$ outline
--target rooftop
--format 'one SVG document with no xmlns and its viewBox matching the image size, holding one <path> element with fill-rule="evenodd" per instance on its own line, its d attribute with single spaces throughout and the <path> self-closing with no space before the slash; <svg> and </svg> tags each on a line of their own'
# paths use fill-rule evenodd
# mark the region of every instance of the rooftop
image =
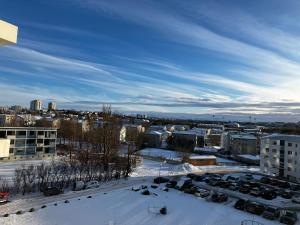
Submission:
<svg viewBox="0 0 300 225">
<path fill-rule="evenodd" d="M 56 128 L 48 127 L 0 127 L 0 130 L 57 130 Z"/>
<path fill-rule="evenodd" d="M 277 134 L 273 134 L 271 135 L 270 135 L 262 137 L 262 139 L 278 140 L 283 140 L 293 142 L 300 142 L 300 135 L 291 135 Z"/>
</svg>

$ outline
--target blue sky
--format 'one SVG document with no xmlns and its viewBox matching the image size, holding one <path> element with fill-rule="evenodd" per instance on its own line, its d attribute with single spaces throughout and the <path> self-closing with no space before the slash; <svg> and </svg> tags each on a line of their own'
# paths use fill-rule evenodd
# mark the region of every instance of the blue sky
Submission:
<svg viewBox="0 0 300 225">
<path fill-rule="evenodd" d="M 101 103 L 110 103 L 115 110 L 125 112 L 148 111 L 168 114 L 179 113 L 227 115 L 276 115 L 290 121 L 300 119 L 300 23 L 300 1 L 265 0 L 243 1 L 234 0 L 216 1 L 150 1 L 63 0 L 41 1 L 1 0 L 0 18 L 19 26 L 18 45 L 2 47 L 0 51 L 0 105 L 20 104 L 28 107 L 30 99 L 40 98 L 44 102 L 55 100 L 60 108 L 69 108 L 93 110 L 100 109 Z"/>
</svg>

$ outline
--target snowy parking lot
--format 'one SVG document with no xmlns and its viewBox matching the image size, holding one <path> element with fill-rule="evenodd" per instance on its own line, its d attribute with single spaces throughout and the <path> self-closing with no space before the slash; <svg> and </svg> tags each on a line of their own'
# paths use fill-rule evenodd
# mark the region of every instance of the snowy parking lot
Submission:
<svg viewBox="0 0 300 225">
<path fill-rule="evenodd" d="M 160 188 L 156 189 L 149 188 L 150 192 L 157 195 L 144 196 L 139 192 L 135 192 L 128 188 L 123 188 L 118 190 L 106 192 L 100 192 L 94 195 L 90 198 L 85 197 L 70 199 L 68 203 L 58 202 L 56 206 L 52 203 L 48 204 L 46 208 L 40 209 L 33 212 L 27 212 L 21 215 L 11 215 L 6 218 L 0 218 L 0 224 L 7 225 L 41 225 L 51 225 L 55 224 L 64 225 L 80 225 L 84 224 L 95 225 L 134 225 L 138 224 L 143 225 L 204 225 L 239 225 L 242 220 L 253 219 L 266 225 L 279 225 L 280 223 L 263 219 L 262 217 L 258 217 L 248 213 L 239 211 L 233 208 L 233 201 L 221 204 L 209 202 L 204 199 L 189 195 L 173 189 L 168 192 L 164 192 Z M 161 215 L 157 213 L 157 209 L 163 206 L 167 206 L 167 215 Z"/>
</svg>

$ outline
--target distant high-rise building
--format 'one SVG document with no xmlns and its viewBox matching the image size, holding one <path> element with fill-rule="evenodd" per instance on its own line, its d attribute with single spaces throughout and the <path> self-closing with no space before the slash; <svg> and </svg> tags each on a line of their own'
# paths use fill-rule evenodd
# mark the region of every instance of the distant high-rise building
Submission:
<svg viewBox="0 0 300 225">
<path fill-rule="evenodd" d="M 33 111 L 38 111 L 42 109 L 42 101 L 40 100 L 32 100 L 30 103 L 30 110 Z"/>
<path fill-rule="evenodd" d="M 56 103 L 54 102 L 49 102 L 48 105 L 48 109 L 49 111 L 53 111 L 56 110 Z"/>
</svg>

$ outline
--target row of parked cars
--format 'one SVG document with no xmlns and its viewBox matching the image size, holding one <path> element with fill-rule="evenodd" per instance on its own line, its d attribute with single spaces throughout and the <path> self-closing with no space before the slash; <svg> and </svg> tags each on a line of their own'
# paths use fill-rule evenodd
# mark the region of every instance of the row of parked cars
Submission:
<svg viewBox="0 0 300 225">
<path fill-rule="evenodd" d="M 166 183 L 166 188 L 174 188 L 182 191 L 189 194 L 193 194 L 198 197 L 207 198 L 211 199 L 211 201 L 219 203 L 224 202 L 228 200 L 227 194 L 218 192 L 212 192 L 208 190 L 200 188 L 193 184 L 192 180 L 199 182 L 205 182 L 213 186 L 218 186 L 229 189 L 238 191 L 258 197 L 259 196 L 266 199 L 270 200 L 276 198 L 277 195 L 284 196 L 285 192 L 280 193 L 278 190 L 268 187 L 262 186 L 251 177 L 251 174 L 246 174 L 243 179 L 239 180 L 234 177 L 227 176 L 225 179 L 221 179 L 223 176 L 216 174 L 208 174 L 202 175 L 192 174 L 188 174 L 187 177 L 182 177 L 179 181 L 171 180 L 162 177 L 154 179 L 154 183 Z M 257 202 L 244 199 L 238 199 L 234 205 L 235 208 L 241 210 L 246 211 L 253 214 L 260 215 L 267 219 L 272 220 L 279 220 L 282 224 L 293 225 L 297 222 L 298 218 L 296 213 L 292 211 L 281 211 L 277 208 L 269 206 L 266 206 Z M 230 186 L 236 182 L 238 185 L 237 189 L 230 188 Z M 286 198 L 290 198 L 288 195 Z"/>
<path fill-rule="evenodd" d="M 205 182 L 211 186 L 219 187 L 228 189 L 234 191 L 238 191 L 242 193 L 251 195 L 255 197 L 259 197 L 263 198 L 267 200 L 272 200 L 279 196 L 286 199 L 293 199 L 294 202 L 298 203 L 300 199 L 299 197 L 295 195 L 293 191 L 287 190 L 282 187 L 273 187 L 265 184 L 259 181 L 255 180 L 251 174 L 245 174 L 242 178 L 229 176 L 223 179 L 222 175 L 215 174 L 203 175 L 197 175 L 189 174 L 189 176 L 197 181 Z"/>
<path fill-rule="evenodd" d="M 85 183 L 86 182 L 80 181 L 76 181 L 73 183 L 72 190 L 74 191 L 78 191 L 86 189 L 91 189 L 98 188 L 100 187 L 100 183 L 97 181 L 89 181 Z M 64 191 L 64 189 L 60 187 L 56 186 L 52 186 L 50 185 L 42 188 L 42 191 L 45 196 L 50 196 L 62 194 Z"/>
<path fill-rule="evenodd" d="M 170 180 L 166 178 L 160 177 L 154 179 L 154 183 L 158 184 L 163 183 L 165 183 L 166 188 L 173 188 L 184 192 L 184 193 L 196 195 L 194 196 L 204 198 L 210 198 L 214 202 L 226 202 L 228 199 L 228 195 L 221 193 L 215 192 L 211 193 L 211 191 L 204 189 L 200 188 L 193 184 L 192 179 L 189 177 L 183 177 L 178 181 L 174 180 Z"/>
<path fill-rule="evenodd" d="M 260 180 L 260 182 L 266 184 L 277 187 L 287 189 L 289 189 L 293 191 L 300 191 L 300 185 L 298 184 L 287 182 L 289 181 L 281 180 L 279 179 L 266 176 L 263 176 Z"/>
<path fill-rule="evenodd" d="M 290 225 L 294 225 L 297 221 L 298 220 L 297 215 L 295 212 L 290 211 L 280 212 L 280 210 L 274 207 L 266 206 L 262 204 L 256 202 L 243 199 L 240 199 L 235 203 L 234 208 L 235 208 L 239 210 L 246 211 L 250 213 L 258 215 L 262 215 L 265 218 L 271 220 L 275 220 L 279 219 L 280 222 L 286 224 Z"/>
</svg>

